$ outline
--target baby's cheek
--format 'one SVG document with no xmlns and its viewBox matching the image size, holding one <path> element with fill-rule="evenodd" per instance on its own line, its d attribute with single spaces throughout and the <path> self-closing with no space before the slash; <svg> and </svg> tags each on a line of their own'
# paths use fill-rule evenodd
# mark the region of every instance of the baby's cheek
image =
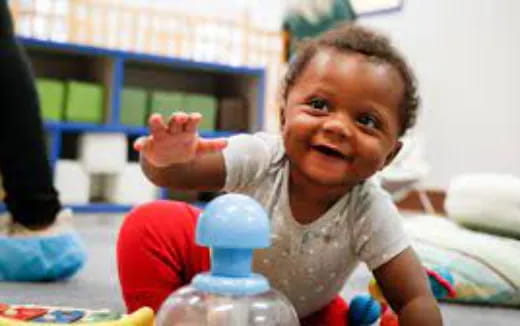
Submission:
<svg viewBox="0 0 520 326">
<path fill-rule="evenodd" d="M 386 160 L 385 159 L 386 157 L 383 152 L 377 149 L 370 149 L 362 156 L 362 160 L 360 160 L 360 168 L 363 172 L 366 177 L 370 176 L 375 173 L 379 170 L 383 168 Z"/>
</svg>

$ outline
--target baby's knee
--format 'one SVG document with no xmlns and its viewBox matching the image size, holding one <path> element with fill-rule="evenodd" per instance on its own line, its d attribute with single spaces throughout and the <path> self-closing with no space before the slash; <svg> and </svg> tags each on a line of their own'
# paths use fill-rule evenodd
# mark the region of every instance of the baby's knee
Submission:
<svg viewBox="0 0 520 326">
<path fill-rule="evenodd" d="M 151 231 L 154 233 L 169 230 L 170 228 L 177 229 L 183 228 L 183 224 L 188 224 L 191 228 L 193 223 L 196 223 L 196 219 L 200 212 L 197 208 L 190 205 L 184 202 L 165 200 L 158 200 L 139 205 L 132 209 L 124 219 L 120 232 L 120 236 L 131 234 L 133 236 L 141 235 Z"/>
<path fill-rule="evenodd" d="M 163 200 L 157 200 L 151 202 L 145 203 L 137 206 L 131 210 L 125 218 L 123 224 L 144 224 L 149 225 L 156 222 L 165 222 L 164 219 L 181 214 L 185 214 L 187 203 L 175 201 Z"/>
</svg>

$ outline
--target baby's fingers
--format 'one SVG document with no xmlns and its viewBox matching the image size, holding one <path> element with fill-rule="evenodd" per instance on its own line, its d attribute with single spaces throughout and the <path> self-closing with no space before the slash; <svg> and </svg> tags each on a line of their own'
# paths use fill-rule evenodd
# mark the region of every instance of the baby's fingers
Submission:
<svg viewBox="0 0 520 326">
<path fill-rule="evenodd" d="M 171 115 L 169 119 L 167 128 L 169 133 L 173 134 L 181 132 L 183 132 L 184 127 L 183 127 L 189 119 L 189 115 L 183 112 L 176 112 Z"/>
<path fill-rule="evenodd" d="M 197 154 L 219 151 L 223 150 L 227 145 L 227 139 L 223 138 L 216 138 L 214 139 L 200 139 L 197 148 Z"/>
<path fill-rule="evenodd" d="M 155 135 L 155 137 L 160 137 L 166 135 L 167 131 L 167 127 L 165 124 L 161 115 L 157 113 L 153 113 L 149 118 L 149 125 L 150 131 L 152 135 Z"/>
<path fill-rule="evenodd" d="M 187 122 L 184 126 L 184 131 L 189 132 L 195 132 L 197 129 L 199 125 L 202 118 L 202 115 L 199 113 L 193 113 L 189 115 L 189 118 Z"/>
<path fill-rule="evenodd" d="M 141 137 L 140 137 L 134 141 L 133 146 L 136 151 L 141 151 L 144 147 L 145 145 L 148 141 L 149 137 L 147 136 L 143 136 Z"/>
</svg>

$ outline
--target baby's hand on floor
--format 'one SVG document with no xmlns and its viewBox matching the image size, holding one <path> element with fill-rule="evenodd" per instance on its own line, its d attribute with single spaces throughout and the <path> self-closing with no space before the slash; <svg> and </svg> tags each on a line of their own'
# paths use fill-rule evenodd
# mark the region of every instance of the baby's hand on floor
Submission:
<svg viewBox="0 0 520 326">
<path fill-rule="evenodd" d="M 182 112 L 178 112 L 171 115 L 166 123 L 160 114 L 155 113 L 150 116 L 149 121 L 150 135 L 145 137 L 141 137 L 135 141 L 134 148 L 142 154 L 146 159 L 150 163 L 157 167 L 165 167 L 174 164 L 187 163 L 192 161 L 200 154 L 209 152 L 222 150 L 227 144 L 226 139 L 204 139 L 198 136 L 198 127 L 202 118 L 201 113 L 193 113 L 189 114 Z"/>
</svg>

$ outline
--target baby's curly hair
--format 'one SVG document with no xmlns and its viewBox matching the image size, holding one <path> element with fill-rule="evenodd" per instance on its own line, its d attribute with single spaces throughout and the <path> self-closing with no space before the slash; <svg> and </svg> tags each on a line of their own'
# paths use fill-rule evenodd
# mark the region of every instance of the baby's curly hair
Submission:
<svg viewBox="0 0 520 326">
<path fill-rule="evenodd" d="M 417 82 L 413 72 L 403 56 L 391 43 L 387 37 L 372 30 L 353 23 L 348 23 L 339 25 L 319 36 L 318 38 L 306 40 L 300 45 L 296 54 L 290 61 L 282 84 L 281 91 L 282 101 L 286 100 L 290 90 L 293 86 L 308 64 L 318 51 L 323 48 L 332 48 L 342 52 L 355 52 L 363 54 L 372 59 L 391 65 L 398 71 L 404 82 L 404 93 L 401 105 L 402 118 L 401 116 L 402 127 L 399 134 L 402 135 L 415 124 L 418 108 L 420 101 L 417 90 Z"/>
</svg>

